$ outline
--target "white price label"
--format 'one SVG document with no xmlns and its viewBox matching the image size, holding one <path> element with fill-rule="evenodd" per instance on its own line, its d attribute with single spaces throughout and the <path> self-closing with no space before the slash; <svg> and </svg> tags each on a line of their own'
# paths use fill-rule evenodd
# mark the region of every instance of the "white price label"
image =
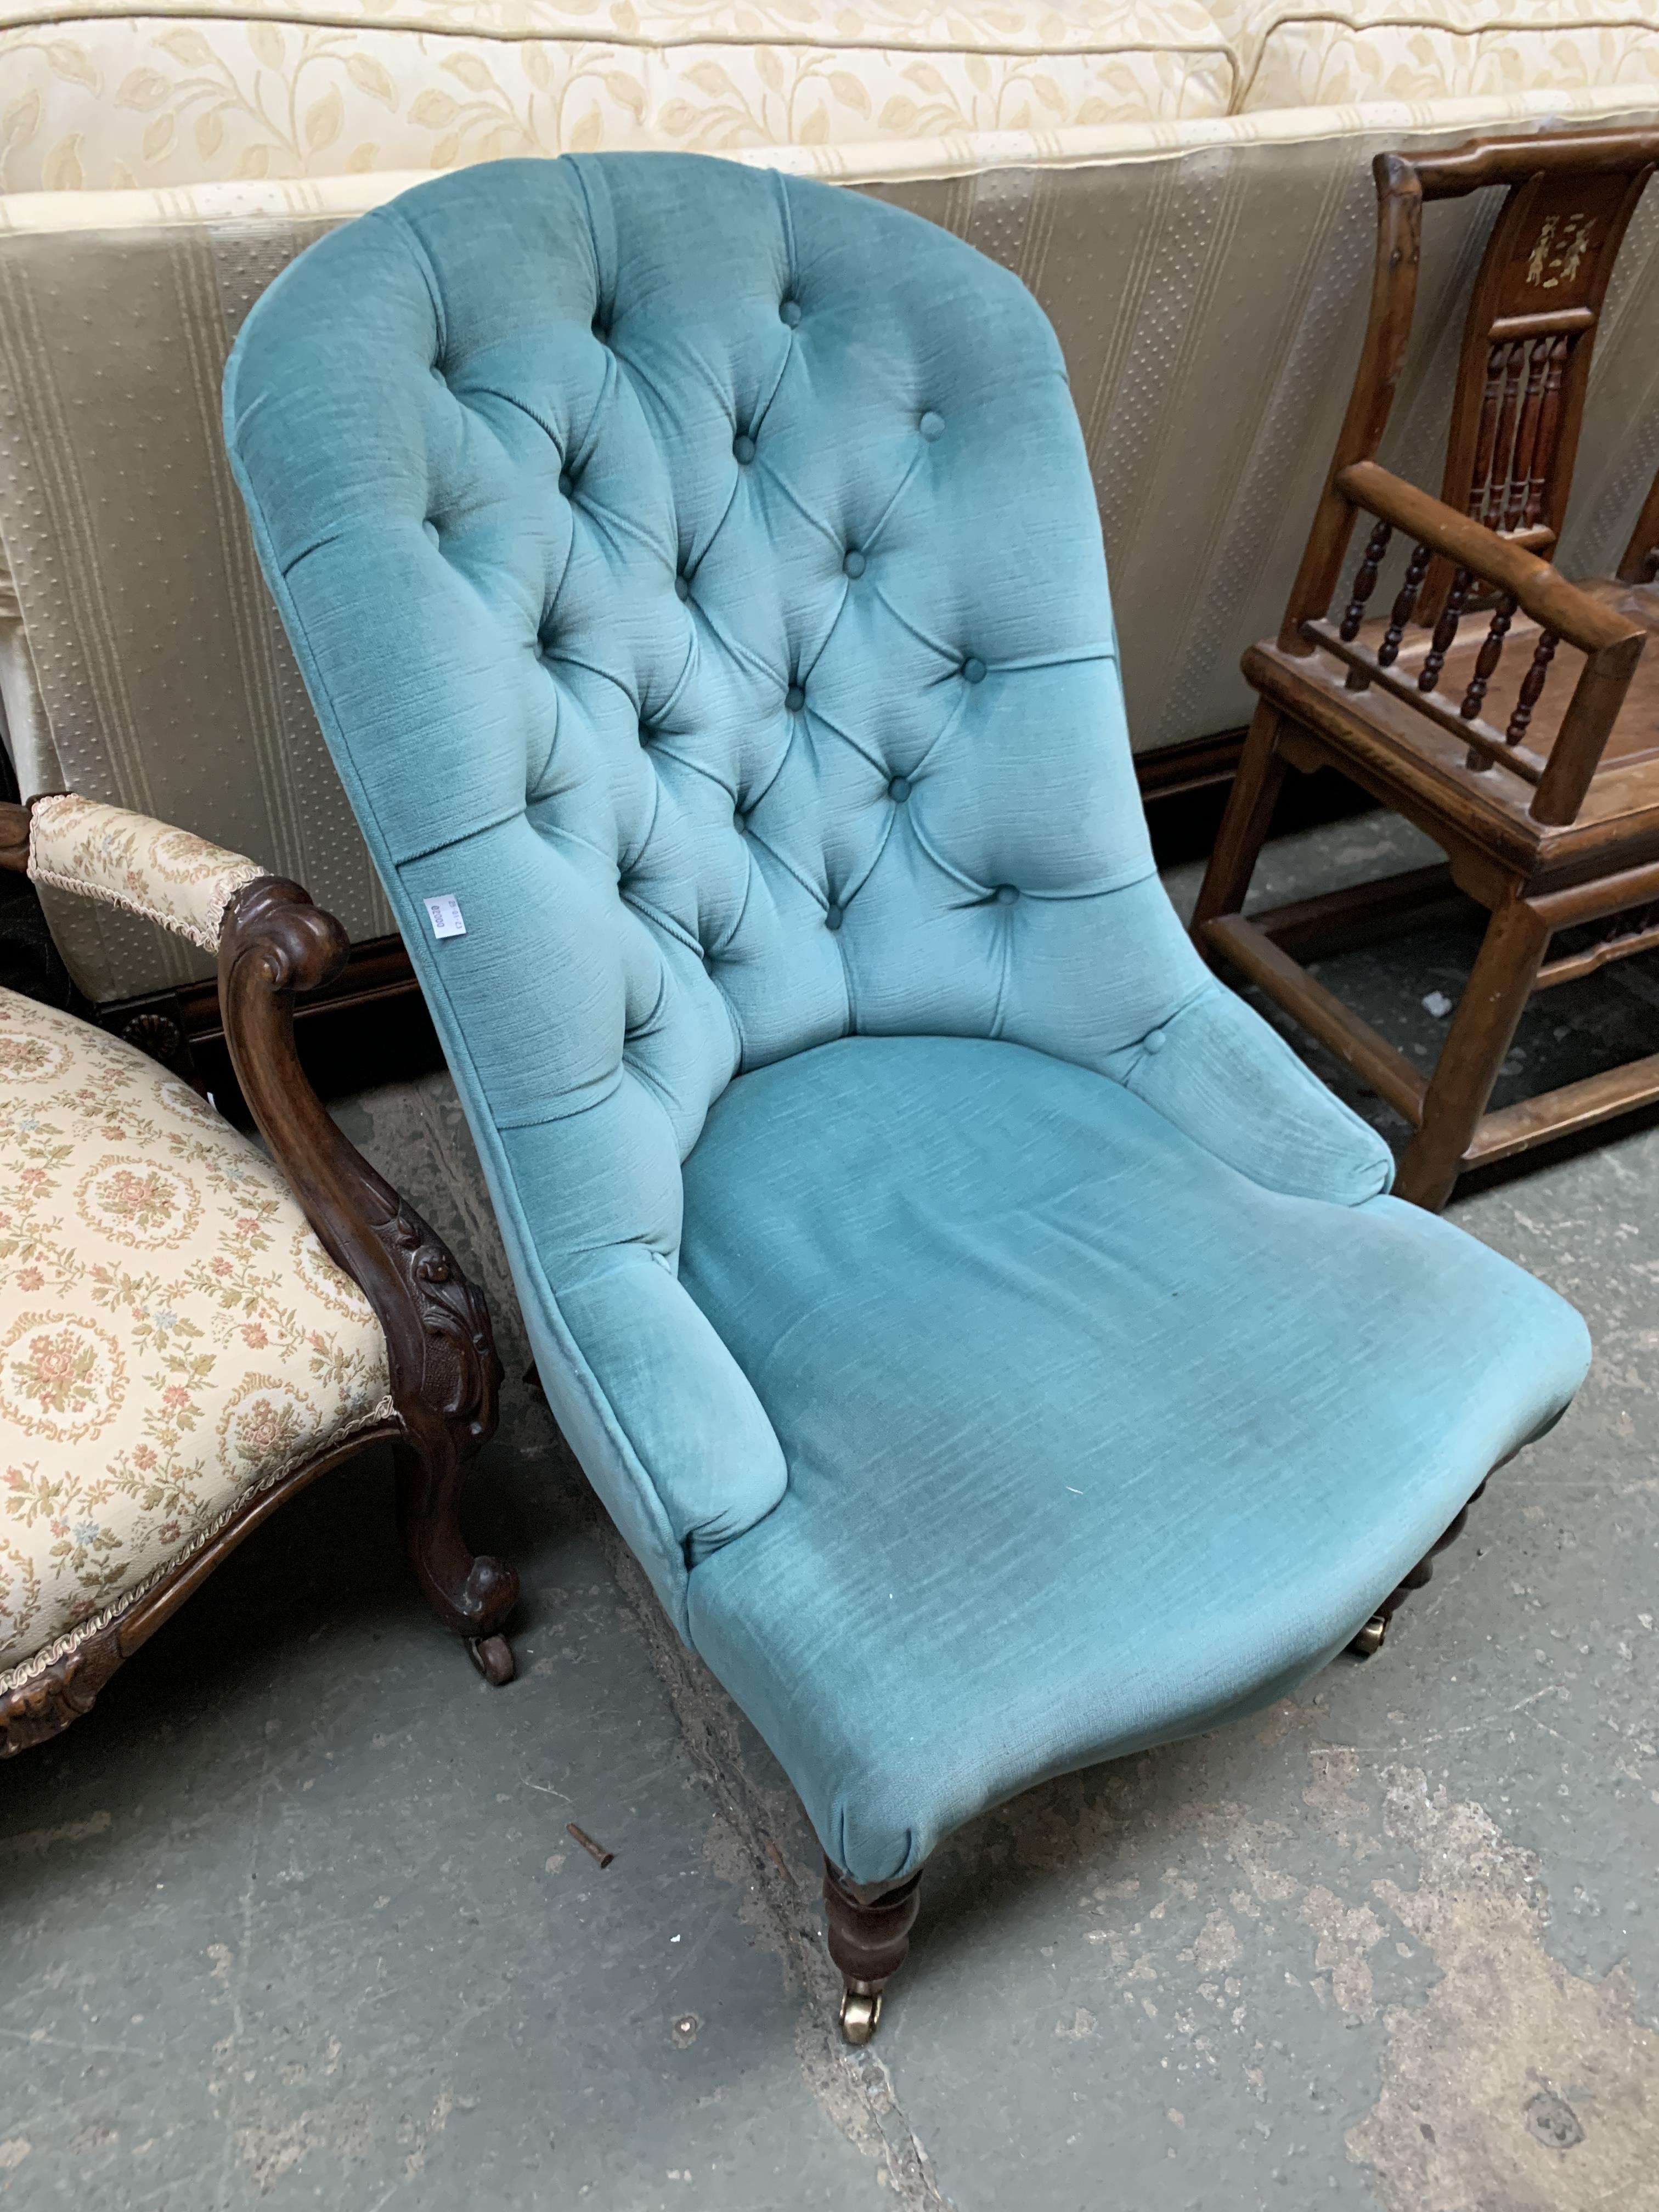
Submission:
<svg viewBox="0 0 1659 2212">
<path fill-rule="evenodd" d="M 427 897 L 424 902 L 434 938 L 441 940 L 461 937 L 467 933 L 458 899 L 453 895 L 446 894 Z"/>
</svg>

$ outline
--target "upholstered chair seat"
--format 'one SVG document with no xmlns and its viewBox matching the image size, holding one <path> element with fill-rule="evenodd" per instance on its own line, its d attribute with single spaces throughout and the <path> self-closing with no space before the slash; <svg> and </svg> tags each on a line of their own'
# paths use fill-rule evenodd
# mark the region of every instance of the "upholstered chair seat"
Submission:
<svg viewBox="0 0 1659 2212">
<path fill-rule="evenodd" d="M 866 1882 L 908 1876 L 950 1829 L 1038 1778 L 1203 1729 L 1284 1694 L 1334 1654 L 1432 1546 L 1483 1471 L 1553 1419 L 1577 1382 L 1583 1348 L 1553 1293 L 1471 1238 L 1387 1196 L 1353 1208 L 1268 1190 L 1188 1138 L 1119 1081 L 1001 1041 L 851 1037 L 741 1077 L 722 1094 L 688 1164 L 681 1279 L 752 1383 L 783 1448 L 789 1486 L 771 1513 L 696 1566 L 688 1586 L 692 1639 L 781 1756 L 831 1856 Z M 1478 1342 L 1446 1324 L 1449 1311 L 1483 1317 Z"/>
<path fill-rule="evenodd" d="M 185 1082 L 121 1040 L 12 992 L 0 993 L 0 1694 L 16 1688 L 102 1630 L 155 1580 L 203 1545 L 243 1504 L 331 1445 L 391 1416 L 386 1340 L 362 1291 L 329 1259 L 278 1169 Z"/>
<path fill-rule="evenodd" d="M 252 312 L 226 377 L 226 432 L 266 574 L 431 1004 L 489 1175 L 542 1377 L 562 1427 L 674 1620 L 768 1735 L 827 1850 L 831 1938 L 860 2036 L 903 1948 L 921 1859 L 950 1827 L 1042 1775 L 1212 1724 L 1292 1687 L 1386 1607 L 1494 1466 L 1560 1414 L 1585 1368 L 1583 1326 L 1555 1296 L 1448 1225 L 1390 1200 L 1389 1152 L 1197 958 L 1157 880 L 1131 769 L 1099 522 L 1059 346 L 1021 285 L 944 232 L 868 198 L 696 158 L 622 155 L 492 166 L 427 185 L 319 243 Z"/>
</svg>

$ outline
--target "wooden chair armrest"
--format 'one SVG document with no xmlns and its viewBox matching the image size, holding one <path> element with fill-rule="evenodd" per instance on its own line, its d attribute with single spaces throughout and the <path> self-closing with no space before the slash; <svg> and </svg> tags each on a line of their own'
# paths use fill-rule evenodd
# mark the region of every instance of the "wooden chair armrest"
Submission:
<svg viewBox="0 0 1659 2212">
<path fill-rule="evenodd" d="M 1338 472 L 1334 488 L 1352 505 L 1409 534 L 1414 540 L 1510 595 L 1530 617 L 1588 654 L 1625 645 L 1646 636 L 1641 627 L 1580 590 L 1548 562 L 1505 540 L 1484 526 L 1370 461 L 1359 461 Z"/>
<path fill-rule="evenodd" d="M 12 872 L 25 873 L 27 866 L 29 832 L 29 814 L 27 807 L 11 802 L 0 802 L 0 868 Z"/>
<path fill-rule="evenodd" d="M 1355 596 L 1340 626 L 1324 614 L 1303 617 L 1292 625 L 1296 651 L 1322 647 L 1346 662 L 1360 689 L 1374 683 L 1470 745 L 1472 765 L 1500 764 L 1534 786 L 1528 812 L 1542 826 L 1571 823 L 1589 788 L 1647 639 L 1645 628 L 1574 585 L 1549 563 L 1373 463 L 1364 459 L 1338 470 L 1331 485 L 1338 501 L 1372 514 L 1383 527 L 1374 534 L 1353 585 Z M 1470 579 L 1478 579 L 1502 592 L 1468 690 L 1456 714 L 1421 686 L 1404 683 L 1392 664 L 1404 624 L 1410 619 L 1430 556 L 1446 559 L 1463 578 L 1436 626 L 1436 653 L 1443 653 Z M 1517 606 L 1539 625 L 1540 636 L 1509 730 L 1499 732 L 1480 718 L 1479 708 Z M 1382 645 L 1374 653 L 1359 639 L 1360 617 L 1389 532 L 1407 532 L 1418 547 Z M 1585 657 L 1547 759 L 1521 742 L 1558 641 L 1564 639 Z"/>
<path fill-rule="evenodd" d="M 300 1064 L 294 1040 L 294 1000 L 333 980 L 344 964 L 349 944 L 344 927 L 291 881 L 262 876 L 235 891 L 226 910 L 218 949 L 219 993 L 224 1031 L 236 1076 L 256 1123 L 324 1247 L 367 1295 L 387 1337 L 392 1400 L 412 1443 L 428 1457 L 467 1459 L 495 1429 L 501 1373 L 484 1301 L 433 1230 L 346 1139 L 323 1106 Z M 481 1612 L 489 1610 L 489 1592 L 473 1592 Z"/>
</svg>

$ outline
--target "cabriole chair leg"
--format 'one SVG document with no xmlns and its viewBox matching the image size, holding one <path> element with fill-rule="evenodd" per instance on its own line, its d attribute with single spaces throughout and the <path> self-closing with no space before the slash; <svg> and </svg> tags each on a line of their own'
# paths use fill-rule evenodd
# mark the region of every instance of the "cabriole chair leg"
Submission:
<svg viewBox="0 0 1659 2212">
<path fill-rule="evenodd" d="M 501 1631 L 517 1600 L 519 1583 L 515 1571 L 494 1558 L 472 1554 L 460 1529 L 458 1509 L 463 1464 L 447 1437 L 424 1452 L 408 1442 L 394 1446 L 399 1522 L 407 1558 L 423 1594 L 441 1625 L 465 1638 L 475 1664 L 490 1684 L 500 1686 L 514 1680 L 516 1669 L 512 1647 Z"/>
<path fill-rule="evenodd" d="M 471 1554 L 459 1526 L 459 1496 L 465 1468 L 495 1431 L 501 1370 L 483 1297 L 430 1226 L 351 1145 L 320 1103 L 300 1063 L 294 1042 L 294 999 L 331 983 L 343 968 L 349 950 L 345 930 L 299 886 L 280 878 L 258 878 L 238 893 L 228 909 L 220 939 L 220 996 L 234 1070 L 259 1128 L 330 1256 L 362 1287 L 386 1333 L 392 1401 L 402 1436 L 394 1446 L 400 1528 L 406 1554 L 423 1594 L 441 1624 L 467 1641 L 474 1662 L 494 1685 L 514 1679 L 514 1656 L 501 1632 L 518 1595 L 518 1576 L 501 1561 Z"/>
<path fill-rule="evenodd" d="M 844 1988 L 839 2014 L 841 2033 L 848 2044 L 861 2045 L 870 2042 L 879 2023 L 884 1985 L 903 1962 L 918 1909 L 921 1869 L 897 1887 L 884 1888 L 853 1883 L 825 1856 L 823 1892 L 828 1920 L 828 1946 L 832 1960 L 843 1976 Z"/>
</svg>

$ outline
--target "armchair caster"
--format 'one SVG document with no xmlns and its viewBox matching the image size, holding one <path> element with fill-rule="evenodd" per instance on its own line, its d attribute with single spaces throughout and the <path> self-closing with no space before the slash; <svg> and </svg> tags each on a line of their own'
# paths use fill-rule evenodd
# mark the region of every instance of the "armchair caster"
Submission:
<svg viewBox="0 0 1659 2212">
<path fill-rule="evenodd" d="M 467 1639 L 467 1649 L 472 1662 L 487 1681 L 495 1686 L 501 1686 L 514 1680 L 516 1675 L 516 1659 L 507 1637 L 499 1633 L 489 1637 Z"/>
<path fill-rule="evenodd" d="M 868 2044 L 879 2024 L 884 1986 L 904 1961 L 919 1905 L 921 1869 L 896 1887 L 854 1884 L 825 1856 L 824 1888 L 829 1954 L 842 1976 L 844 1989 L 838 2015 L 842 2037 L 851 2045 Z"/>
<path fill-rule="evenodd" d="M 1346 1648 L 1350 1654 L 1362 1659 L 1372 1657 L 1382 1646 L 1390 1619 L 1410 1594 L 1426 1586 L 1432 1577 L 1434 1558 L 1462 1534 L 1467 1523 L 1470 1507 L 1484 1494 L 1489 1477 L 1483 1480 L 1430 1550 L 1407 1575 Z"/>
<path fill-rule="evenodd" d="M 845 1987 L 839 2010 L 839 2027 L 843 2041 L 857 2047 L 870 2043 L 880 2022 L 883 2003 L 882 1989 L 866 1984 L 849 1981 Z"/>
</svg>

